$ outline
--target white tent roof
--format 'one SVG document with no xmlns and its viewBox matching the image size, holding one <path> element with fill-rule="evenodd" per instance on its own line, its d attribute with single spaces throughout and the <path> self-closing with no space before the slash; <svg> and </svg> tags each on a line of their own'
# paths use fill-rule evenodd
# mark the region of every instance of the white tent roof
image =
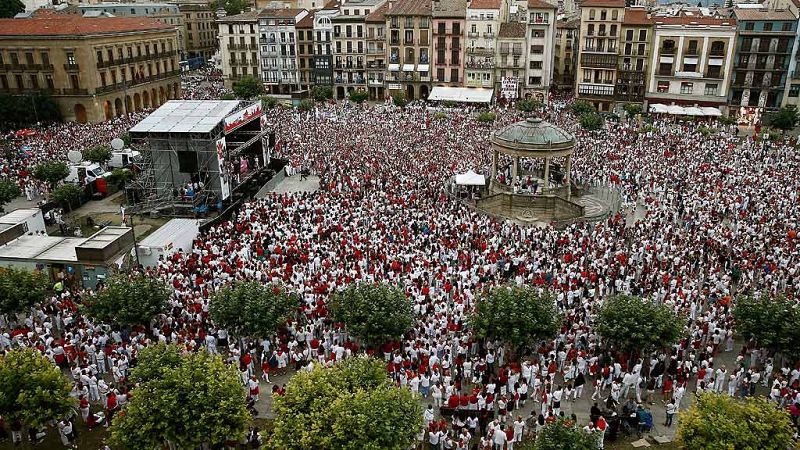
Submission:
<svg viewBox="0 0 800 450">
<path fill-rule="evenodd" d="M 471 170 L 463 174 L 456 174 L 456 185 L 485 185 L 486 181 L 484 175 L 478 174 Z"/>
<path fill-rule="evenodd" d="M 717 108 L 713 107 L 703 107 L 701 108 L 706 116 L 721 116 L 722 112 Z"/>
<path fill-rule="evenodd" d="M 428 101 L 450 101 L 474 103 L 490 103 L 493 96 L 493 89 L 451 87 L 435 86 L 432 89 L 428 97 Z"/>
<path fill-rule="evenodd" d="M 668 112 L 667 107 L 666 105 L 660 104 L 651 104 L 649 107 L 651 112 L 661 114 L 666 113 Z"/>
<path fill-rule="evenodd" d="M 684 113 L 685 115 L 694 116 L 704 116 L 705 114 L 703 110 L 699 108 L 695 107 L 688 107 L 684 108 Z"/>
<path fill-rule="evenodd" d="M 668 106 L 667 107 L 667 111 L 669 114 L 676 115 L 684 115 L 686 110 L 682 107 L 677 105 L 670 105 Z"/>
</svg>

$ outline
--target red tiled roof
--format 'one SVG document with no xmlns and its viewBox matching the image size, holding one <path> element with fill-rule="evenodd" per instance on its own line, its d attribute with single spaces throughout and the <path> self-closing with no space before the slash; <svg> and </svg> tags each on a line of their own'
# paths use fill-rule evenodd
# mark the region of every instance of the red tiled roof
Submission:
<svg viewBox="0 0 800 450">
<path fill-rule="evenodd" d="M 173 29 L 174 26 L 163 24 L 153 19 L 148 18 L 120 17 L 104 17 L 88 18 L 80 16 L 51 13 L 47 14 L 39 14 L 33 18 L 17 19 L 0 19 L 0 36 L 55 36 L 86 35 L 116 33 L 151 30 L 164 30 Z"/>
<path fill-rule="evenodd" d="M 624 15 L 624 19 L 623 24 L 628 25 L 652 25 L 653 21 L 648 15 L 647 11 L 643 9 L 633 8 L 626 8 Z"/>
<path fill-rule="evenodd" d="M 709 17 L 687 16 L 680 16 L 674 17 L 653 17 L 652 19 L 656 25 L 663 25 L 661 24 L 670 25 L 730 25 L 735 26 L 737 22 L 734 18 L 721 18 Z"/>
<path fill-rule="evenodd" d="M 586 0 L 579 5 L 582 7 L 610 7 L 625 8 L 625 0 Z"/>
<path fill-rule="evenodd" d="M 389 8 L 389 2 L 384 2 L 380 7 L 373 11 L 366 17 L 365 22 L 370 23 L 381 23 L 386 21 L 385 15 Z"/>
<path fill-rule="evenodd" d="M 416 16 L 430 16 L 432 8 L 431 0 L 399 0 L 392 5 L 392 7 L 384 14 L 389 15 Z"/>
<path fill-rule="evenodd" d="M 308 14 L 299 21 L 296 23 L 295 27 L 298 28 L 313 28 L 315 10 L 311 10 Z"/>
<path fill-rule="evenodd" d="M 468 9 L 500 9 L 501 5 L 501 0 L 472 0 L 468 5 Z"/>
<path fill-rule="evenodd" d="M 528 8 L 533 9 L 557 9 L 556 6 L 541 0 L 528 0 Z"/>
<path fill-rule="evenodd" d="M 292 18 L 304 11 L 306 11 L 305 9 L 295 8 L 265 8 L 259 13 L 259 17 L 282 18 Z"/>
</svg>

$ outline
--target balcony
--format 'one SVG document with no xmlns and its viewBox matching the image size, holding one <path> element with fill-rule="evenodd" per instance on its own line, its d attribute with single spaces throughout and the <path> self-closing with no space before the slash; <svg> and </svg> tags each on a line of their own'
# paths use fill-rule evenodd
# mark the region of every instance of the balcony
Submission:
<svg viewBox="0 0 800 450">
<path fill-rule="evenodd" d="M 367 69 L 385 69 L 387 65 L 381 62 L 376 62 L 370 61 L 372 62 L 367 62 Z"/>
<path fill-rule="evenodd" d="M 506 46 L 501 46 L 499 52 L 500 54 L 505 55 L 509 54 L 510 52 L 510 48 Z"/>
<path fill-rule="evenodd" d="M 79 71 L 79 65 L 77 64 L 64 64 L 64 66 L 65 70 L 70 71 Z"/>
<path fill-rule="evenodd" d="M 663 70 L 659 69 L 656 73 L 656 75 L 661 76 L 671 76 L 673 75 L 672 70 Z"/>
<path fill-rule="evenodd" d="M 578 87 L 578 95 L 585 97 L 593 97 L 606 98 L 613 97 L 615 93 L 615 87 L 612 85 L 606 85 L 598 83 L 591 84 L 589 83 L 580 83 Z"/>
<path fill-rule="evenodd" d="M 494 48 L 492 47 L 468 47 L 467 49 L 467 53 L 469 54 L 484 55 L 494 55 Z"/>
<path fill-rule="evenodd" d="M 520 48 L 516 47 L 512 49 L 512 54 L 515 55 L 522 55 L 522 48 Z"/>
<path fill-rule="evenodd" d="M 659 49 L 659 54 L 664 56 L 673 55 L 677 52 L 675 47 L 663 47 Z"/>
<path fill-rule="evenodd" d="M 479 37 L 479 33 L 475 32 L 468 32 L 467 35 L 470 38 L 477 38 Z"/>
<path fill-rule="evenodd" d="M 712 57 L 723 57 L 724 55 L 724 51 L 722 50 L 712 49 L 709 54 Z"/>
<path fill-rule="evenodd" d="M 383 86 L 384 84 L 383 80 L 369 79 L 368 81 L 368 85 L 371 86 Z"/>
<path fill-rule="evenodd" d="M 493 81 L 489 80 L 471 80 L 467 79 L 466 78 L 465 83 L 467 87 L 493 87 Z"/>
<path fill-rule="evenodd" d="M 382 55 L 385 54 L 385 49 L 381 48 L 367 48 L 366 54 L 380 54 Z"/>
<path fill-rule="evenodd" d="M 88 89 L 80 88 L 65 88 L 54 91 L 57 95 L 74 96 L 88 95 Z"/>
<path fill-rule="evenodd" d="M 429 76 L 420 76 L 419 79 L 420 82 L 429 82 L 431 81 L 431 77 Z"/>
<path fill-rule="evenodd" d="M 497 66 L 494 61 L 467 61 L 464 66 L 469 69 L 493 69 Z"/>
<path fill-rule="evenodd" d="M 483 32 L 483 37 L 487 39 L 491 39 L 495 38 L 495 33 L 491 32 L 485 32 L 484 34 Z"/>
</svg>

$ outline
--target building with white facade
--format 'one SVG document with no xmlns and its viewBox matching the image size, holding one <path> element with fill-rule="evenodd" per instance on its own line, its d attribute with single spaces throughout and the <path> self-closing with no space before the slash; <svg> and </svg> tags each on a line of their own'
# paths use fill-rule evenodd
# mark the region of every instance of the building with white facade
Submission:
<svg viewBox="0 0 800 450">
<path fill-rule="evenodd" d="M 308 11 L 304 9 L 265 9 L 259 13 L 259 22 L 261 69 L 261 78 L 266 88 L 273 94 L 288 94 L 300 88 L 300 82 L 296 32 L 296 23 L 307 15 Z"/>
<path fill-rule="evenodd" d="M 466 18 L 465 59 L 464 64 L 465 72 L 464 85 L 470 87 L 478 87 L 493 88 L 495 83 L 494 71 L 496 66 L 495 59 L 497 35 L 501 24 L 506 18 L 508 7 L 500 0 L 473 0 L 467 4 Z"/>
<path fill-rule="evenodd" d="M 224 83 L 226 87 L 230 88 L 234 82 L 244 76 L 253 76 L 260 79 L 259 37 L 258 12 L 251 11 L 240 14 L 224 17 L 218 20 L 218 35 L 220 51 L 220 60 Z"/>
<path fill-rule="evenodd" d="M 523 92 L 525 97 L 535 98 L 541 101 L 545 100 L 553 82 L 554 62 L 556 43 L 556 7 L 542 0 L 527 0 L 527 40 L 528 48 L 526 49 L 527 61 Z"/>
</svg>

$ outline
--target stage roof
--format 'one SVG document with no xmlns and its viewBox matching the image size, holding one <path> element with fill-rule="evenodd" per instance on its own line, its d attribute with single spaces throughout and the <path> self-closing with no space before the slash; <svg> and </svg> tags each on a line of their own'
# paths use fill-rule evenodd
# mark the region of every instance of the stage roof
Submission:
<svg viewBox="0 0 800 450">
<path fill-rule="evenodd" d="M 138 132 L 145 133 L 149 132 L 162 133 L 209 133 L 240 105 L 239 100 L 171 100 L 164 104 L 130 129 L 130 132 Z"/>
</svg>

